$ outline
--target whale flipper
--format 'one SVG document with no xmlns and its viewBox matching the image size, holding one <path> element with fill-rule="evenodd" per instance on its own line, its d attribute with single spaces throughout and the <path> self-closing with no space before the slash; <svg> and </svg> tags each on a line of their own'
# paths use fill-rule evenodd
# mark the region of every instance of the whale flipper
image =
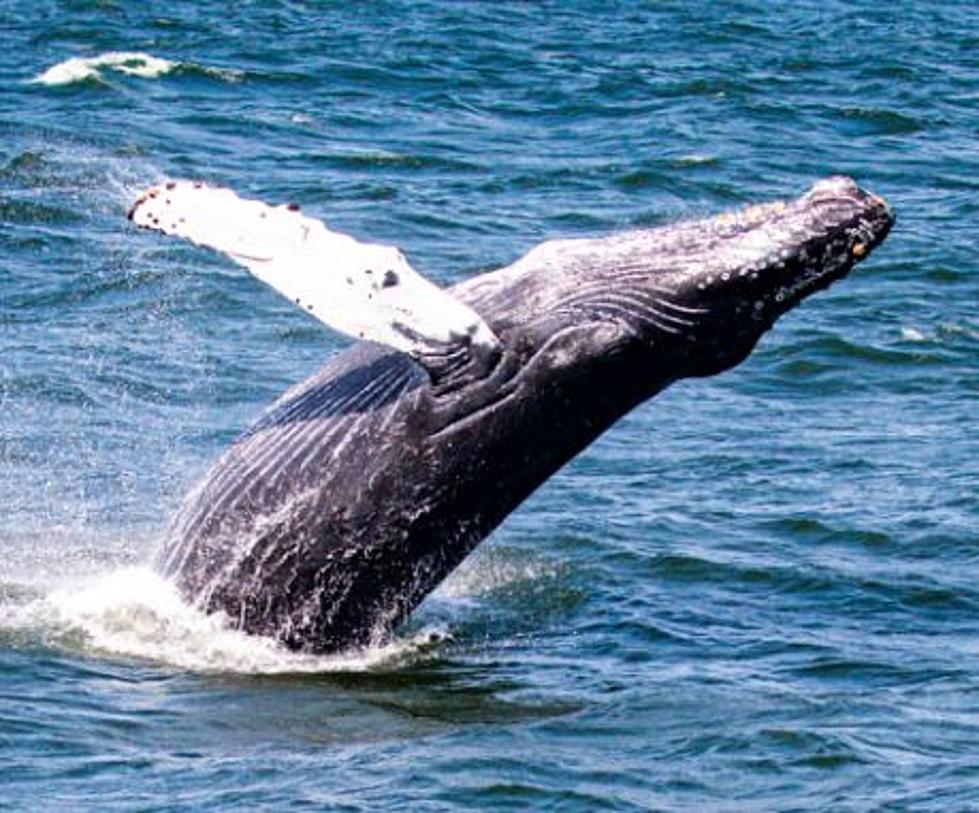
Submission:
<svg viewBox="0 0 979 813">
<path fill-rule="evenodd" d="M 257 200 L 243 199 L 230 190 L 190 181 L 171 181 L 143 191 L 131 209 L 128 217 L 138 226 L 180 237 L 224 253 L 331 328 L 353 337 L 374 341 L 408 353 L 425 367 L 435 382 L 450 378 L 474 362 L 484 367 L 498 356 L 499 340 L 474 310 L 416 272 L 396 246 L 360 242 L 349 236 L 329 229 L 320 221 L 301 214 L 295 205 L 271 206 Z"/>
</svg>

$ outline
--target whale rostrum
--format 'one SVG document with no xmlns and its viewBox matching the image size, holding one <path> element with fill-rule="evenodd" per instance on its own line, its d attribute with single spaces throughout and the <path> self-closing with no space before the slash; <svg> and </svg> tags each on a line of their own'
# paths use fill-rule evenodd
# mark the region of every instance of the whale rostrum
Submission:
<svg viewBox="0 0 979 813">
<path fill-rule="evenodd" d="M 741 362 L 782 313 L 845 275 L 884 239 L 895 219 L 887 203 L 844 177 L 830 177 L 793 200 L 767 203 L 710 218 L 592 238 L 547 241 L 508 266 L 442 289 L 415 272 L 398 248 L 357 242 L 288 206 L 269 206 L 199 182 L 171 181 L 143 192 L 129 214 L 135 224 L 221 251 L 329 326 L 360 340 L 328 361 L 316 374 L 286 392 L 219 458 L 179 511 L 156 562 L 159 569 L 174 580 L 185 598 L 207 611 L 225 613 L 230 625 L 313 653 L 380 643 L 456 565 L 538 486 L 628 411 L 678 379 L 716 374 Z"/>
</svg>

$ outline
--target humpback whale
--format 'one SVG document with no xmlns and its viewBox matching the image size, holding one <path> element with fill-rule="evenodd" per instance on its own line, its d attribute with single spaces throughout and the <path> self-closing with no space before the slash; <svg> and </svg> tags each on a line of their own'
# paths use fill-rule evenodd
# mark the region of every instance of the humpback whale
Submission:
<svg viewBox="0 0 979 813">
<path fill-rule="evenodd" d="M 129 212 L 135 224 L 221 251 L 326 324 L 359 340 L 282 396 L 222 454 L 180 510 L 155 562 L 189 600 L 207 612 L 222 612 L 232 627 L 276 638 L 290 648 L 323 653 L 381 642 L 456 565 L 538 486 L 628 411 L 679 379 L 717 374 L 741 362 L 776 320 L 806 297 L 843 277 L 885 238 L 894 220 L 889 204 L 846 177 L 821 179 L 801 196 L 707 218 L 606 236 L 547 241 L 508 266 L 443 289 L 418 274 L 397 247 L 358 242 L 289 206 L 271 206 L 201 182 L 171 181 L 144 191 Z"/>
</svg>

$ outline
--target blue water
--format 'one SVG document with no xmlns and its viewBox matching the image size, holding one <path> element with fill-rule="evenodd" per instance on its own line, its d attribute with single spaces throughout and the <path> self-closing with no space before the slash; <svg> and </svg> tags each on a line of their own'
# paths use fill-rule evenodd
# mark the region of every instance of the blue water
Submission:
<svg viewBox="0 0 979 813">
<path fill-rule="evenodd" d="M 14 810 L 979 810 L 979 230 L 979 5 L 965 3 L 841 2 L 694 4 L 541 3 L 191 3 L 0 0 L 0 808 Z M 139 188 L 166 177 L 201 177 L 271 201 L 295 201 L 342 232 L 403 245 L 416 269 L 445 284 L 510 261 L 542 239 L 664 223 L 803 190 L 818 177 L 842 171 L 888 198 L 900 219 L 886 244 L 850 278 L 783 319 L 743 366 L 718 378 L 682 383 L 638 409 L 539 491 L 425 604 L 389 648 L 339 659 L 304 659 L 228 632 L 184 607 L 144 568 L 180 500 L 219 452 L 270 401 L 345 343 L 219 257 L 130 229 L 124 213 Z M 32 81 L 67 60 L 120 51 L 145 55 L 63 75 Z"/>
</svg>

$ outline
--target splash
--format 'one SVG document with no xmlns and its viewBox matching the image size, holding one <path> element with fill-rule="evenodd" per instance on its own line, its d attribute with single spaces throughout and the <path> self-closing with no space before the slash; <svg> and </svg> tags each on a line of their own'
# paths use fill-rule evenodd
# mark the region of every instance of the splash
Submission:
<svg viewBox="0 0 979 813">
<path fill-rule="evenodd" d="M 74 57 L 58 63 L 32 79 L 33 83 L 51 86 L 62 86 L 90 80 L 99 80 L 103 77 L 100 69 L 109 69 L 126 75 L 149 79 L 154 79 L 182 68 L 193 69 L 230 81 L 238 79 L 241 75 L 239 71 L 198 66 L 188 63 L 176 62 L 141 52 L 112 51 L 89 57 Z"/>
<path fill-rule="evenodd" d="M 356 672 L 396 668 L 426 657 L 454 638 L 449 630 L 455 623 L 430 612 L 421 626 L 384 644 L 334 655 L 314 655 L 292 652 L 272 639 L 247 634 L 232 628 L 221 613 L 205 614 L 185 602 L 172 584 L 145 565 L 118 567 L 79 579 L 27 586 L 20 580 L 0 583 L 0 637 L 95 657 L 135 659 L 199 673 L 286 674 Z M 504 590 L 525 590 L 558 573 L 553 565 L 533 560 L 514 561 L 513 550 L 490 550 L 469 560 L 437 590 L 433 601 L 444 610 L 447 605 L 464 613 L 488 594 Z"/>
<path fill-rule="evenodd" d="M 0 631 L 40 635 L 47 644 L 99 656 L 135 658 L 195 671 L 253 674 L 310 673 L 364 671 L 400 663 L 429 649 L 445 636 L 434 628 L 426 628 L 405 639 L 396 639 L 384 645 L 337 655 L 320 656 L 291 652 L 271 639 L 248 635 L 230 628 L 221 614 L 205 615 L 183 601 L 172 584 L 146 567 L 126 567 L 73 586 L 58 588 L 46 595 L 20 604 L 0 605 Z"/>
</svg>

